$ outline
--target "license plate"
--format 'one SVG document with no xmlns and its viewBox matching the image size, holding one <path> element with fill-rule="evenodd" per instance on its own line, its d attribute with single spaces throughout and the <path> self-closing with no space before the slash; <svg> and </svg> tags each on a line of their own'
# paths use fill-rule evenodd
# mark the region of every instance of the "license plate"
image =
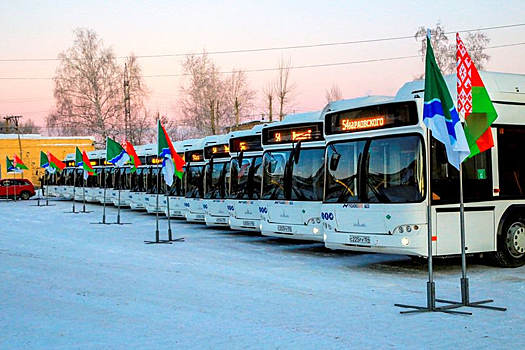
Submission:
<svg viewBox="0 0 525 350">
<path fill-rule="evenodd" d="M 349 239 L 349 243 L 358 244 L 365 244 L 369 245 L 371 244 L 371 240 L 369 236 L 350 236 Z"/>
<path fill-rule="evenodd" d="M 254 221 L 243 221 L 243 226 L 254 227 L 255 227 L 255 225 Z"/>
<path fill-rule="evenodd" d="M 196 219 L 200 220 L 204 220 L 205 216 L 201 214 L 197 214 L 199 215 L 196 215 Z"/>
<path fill-rule="evenodd" d="M 226 218 L 218 218 L 216 222 L 219 223 L 226 223 Z"/>
<path fill-rule="evenodd" d="M 292 231 L 292 227 L 287 225 L 278 225 L 277 228 L 278 231 L 282 232 L 286 232 L 291 233 Z"/>
</svg>

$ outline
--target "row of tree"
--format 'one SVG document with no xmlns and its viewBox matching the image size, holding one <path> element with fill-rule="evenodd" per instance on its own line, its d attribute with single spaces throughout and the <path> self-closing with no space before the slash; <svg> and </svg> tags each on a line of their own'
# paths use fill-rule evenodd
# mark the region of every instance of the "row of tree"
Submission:
<svg viewBox="0 0 525 350">
<path fill-rule="evenodd" d="M 188 55 L 182 60 L 182 75 L 177 112 L 174 118 L 163 116 L 157 111 L 148 110 L 145 105 L 149 92 L 144 82 L 140 66 L 136 57 L 132 54 L 126 58 L 123 66 L 118 64 L 116 56 L 112 49 L 105 46 L 95 32 L 85 29 L 76 29 L 74 45 L 59 55 L 59 62 L 54 79 L 54 96 L 56 103 L 54 109 L 45 120 L 51 134 L 70 135 L 93 135 L 103 148 L 106 137 L 126 139 L 136 145 L 154 141 L 156 136 L 155 125 L 159 118 L 176 140 L 224 133 L 225 128 L 240 124 L 250 116 L 271 121 L 282 120 L 291 108 L 298 87 L 290 80 L 291 62 L 282 57 L 279 62 L 276 78 L 263 89 L 263 108 L 257 111 L 255 103 L 257 92 L 250 87 L 245 71 L 235 69 L 229 74 L 223 74 L 207 53 Z M 432 42 L 438 63 L 445 73 L 455 70 L 455 52 L 449 44 L 443 28 L 439 22 L 432 33 Z M 488 39 L 485 34 L 478 32 L 467 36 L 465 44 L 479 70 L 489 58 L 484 52 Z M 326 90 L 325 101 L 329 102 L 341 99 L 343 94 L 336 83 Z M 422 26 L 414 36 L 422 42 L 421 54 L 426 52 L 425 30 Z"/>
</svg>

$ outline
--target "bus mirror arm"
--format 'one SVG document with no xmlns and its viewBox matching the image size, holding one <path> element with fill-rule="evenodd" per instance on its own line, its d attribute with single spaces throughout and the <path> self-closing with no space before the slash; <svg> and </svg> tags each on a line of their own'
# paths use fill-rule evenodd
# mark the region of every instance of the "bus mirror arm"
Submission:
<svg viewBox="0 0 525 350">
<path fill-rule="evenodd" d="M 333 153 L 330 159 L 330 169 L 331 171 L 335 171 L 337 170 L 340 158 L 341 157 L 340 154 L 336 153 Z"/>
</svg>

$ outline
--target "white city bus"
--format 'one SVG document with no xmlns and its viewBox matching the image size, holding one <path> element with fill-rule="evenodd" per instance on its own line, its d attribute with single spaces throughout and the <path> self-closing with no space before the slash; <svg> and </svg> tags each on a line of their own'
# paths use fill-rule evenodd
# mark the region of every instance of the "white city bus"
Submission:
<svg viewBox="0 0 525 350">
<path fill-rule="evenodd" d="M 185 160 L 186 162 L 184 178 L 185 193 L 184 206 L 187 210 L 185 212 L 186 220 L 190 222 L 194 222 L 205 223 L 205 212 L 202 205 L 202 201 L 204 196 L 204 169 L 205 163 L 203 151 L 204 149 L 204 139 L 199 139 L 185 151 Z"/>
<path fill-rule="evenodd" d="M 262 158 L 263 150 L 261 142 L 261 136 L 263 125 L 258 125 L 249 130 L 232 132 L 230 140 L 230 152 L 232 156 L 231 160 L 230 181 L 229 187 L 230 191 L 227 207 L 229 212 L 229 224 L 231 228 L 237 230 L 260 231 L 260 222 L 259 201 L 261 193 L 262 173 Z"/>
<path fill-rule="evenodd" d="M 261 216 L 261 231 L 262 235 L 306 240 L 323 241 L 323 227 L 320 219 L 321 203 L 323 195 L 325 143 L 323 133 L 323 121 L 319 112 L 288 115 L 282 122 L 276 123 L 263 127 L 262 134 L 262 142 L 264 150 L 263 161 L 262 191 L 259 209 Z"/>
<path fill-rule="evenodd" d="M 444 256 L 460 254 L 459 189 L 459 172 L 448 163 L 443 145 L 433 139 L 430 143 L 422 120 L 424 81 L 406 83 L 391 101 L 371 103 L 365 99 L 360 106 L 351 101 L 347 107 L 344 100 L 325 106 L 326 160 L 325 192 L 321 215 L 325 228 L 325 245 L 329 248 L 371 252 L 427 256 L 427 205 L 431 202 L 433 255 Z M 522 144 L 525 139 L 525 75 L 480 72 L 499 116 L 491 128 L 495 147 L 468 160 L 463 165 L 463 174 L 467 253 L 489 253 L 497 264 L 511 267 L 525 264 L 525 157 Z M 426 151 L 429 146 L 431 150 L 430 194 L 429 194 Z M 456 87 L 455 76 L 447 76 L 446 81 L 454 99 Z"/>
<path fill-rule="evenodd" d="M 228 226 L 229 213 L 226 200 L 229 196 L 230 160 L 230 155 L 229 142 L 230 134 L 225 135 L 220 135 L 210 136 L 205 138 L 204 156 L 206 163 L 204 171 L 204 196 L 202 204 L 205 212 L 205 221 L 207 226 Z"/>
</svg>

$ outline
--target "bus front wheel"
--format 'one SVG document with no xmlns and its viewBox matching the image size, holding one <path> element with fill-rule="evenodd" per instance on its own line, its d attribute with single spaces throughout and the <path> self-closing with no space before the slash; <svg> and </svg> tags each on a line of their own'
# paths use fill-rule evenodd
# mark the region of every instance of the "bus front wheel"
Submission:
<svg viewBox="0 0 525 350">
<path fill-rule="evenodd" d="M 503 267 L 519 267 L 525 265 L 525 223 L 517 217 L 513 216 L 506 219 L 503 225 L 500 233 L 497 238 L 498 250 L 493 255 L 496 264 Z"/>
</svg>

